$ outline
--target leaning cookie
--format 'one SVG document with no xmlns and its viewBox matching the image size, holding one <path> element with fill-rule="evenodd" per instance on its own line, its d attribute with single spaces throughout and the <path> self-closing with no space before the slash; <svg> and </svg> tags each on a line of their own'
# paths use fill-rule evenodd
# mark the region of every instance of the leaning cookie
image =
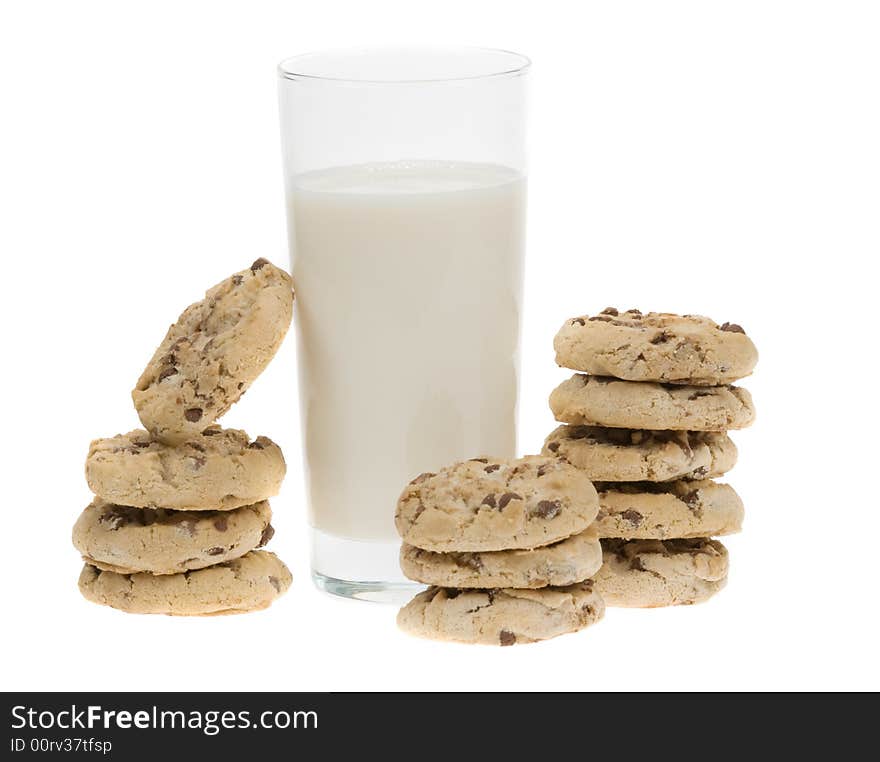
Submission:
<svg viewBox="0 0 880 762">
<path fill-rule="evenodd" d="M 682 539 L 661 541 L 638 540 L 634 541 L 602 540 L 604 564 L 593 580 L 608 606 L 647 608 L 693 604 L 707 600 L 725 586 L 728 572 L 728 556 L 726 548 L 718 541 L 707 539 Z"/>
<path fill-rule="evenodd" d="M 101 570 L 87 563 L 82 570 L 79 581 L 79 588 L 84 597 L 93 602 L 130 613 L 180 615 L 205 615 L 247 612 L 266 608 L 289 588 L 292 580 L 289 570 L 272 552 L 260 550 L 251 552 L 240 558 L 195 571 L 171 575 L 157 576 L 145 573 L 123 574 Z"/>
<path fill-rule="evenodd" d="M 602 551 L 594 525 L 583 532 L 550 545 L 532 549 L 461 553 L 438 553 L 402 544 L 400 556 L 401 569 L 407 578 L 426 584 L 454 588 L 542 588 L 548 586 L 563 586 L 582 581 L 592 576 L 602 565 Z"/>
<path fill-rule="evenodd" d="M 258 259 L 248 268 L 219 283 L 208 291 L 203 301 L 190 305 L 170 328 L 137 382 L 132 397 L 142 424 L 155 436 L 170 443 L 186 441 L 224 414 L 242 395 L 263 370 L 277 351 L 290 325 L 294 295 L 290 276 L 264 259 Z"/>
<path fill-rule="evenodd" d="M 601 619 L 605 608 L 602 598 L 594 590 L 591 580 L 564 587 L 548 587 L 536 590 L 510 589 L 478 590 L 462 590 L 433 587 L 419 594 L 400 611 L 397 618 L 398 627 L 410 634 L 431 639 L 506 646 L 543 640 L 583 629 Z"/>
<path fill-rule="evenodd" d="M 701 387 L 622 381 L 604 377 L 575 374 L 552 391 L 550 398 L 551 410 L 558 421 L 570 424 L 619 428 L 695 431 L 722 431 L 745 428 L 753 422 L 755 413 L 750 394 L 747 390 L 734 386 Z"/>
<path fill-rule="evenodd" d="M 659 431 L 563 425 L 555 429 L 545 440 L 543 454 L 556 456 L 581 469 L 594 481 L 642 481 L 663 482 L 681 478 L 697 479 L 723 475 L 735 465 L 737 457 L 737 447 L 724 432 Z"/>
<path fill-rule="evenodd" d="M 287 469 L 281 450 L 271 439 L 261 436 L 252 441 L 244 431 L 210 426 L 174 447 L 157 441 L 142 429 L 109 438 L 96 440 L 91 443 L 86 461 L 86 479 L 92 491 L 107 502 L 134 507 L 156 507 L 179 510 L 229 510 L 261 501 L 277 494 Z"/>
<path fill-rule="evenodd" d="M 594 527 L 601 538 L 646 539 L 695 538 L 733 534 L 740 531 L 744 513 L 743 503 L 731 485 L 706 480 L 659 483 L 636 482 L 630 483 L 599 483 L 595 485 L 599 493 L 600 509 Z"/>
<path fill-rule="evenodd" d="M 601 376 L 610 376 L 627 380 L 714 386 L 728 384 L 750 374 L 757 363 L 758 354 L 755 346 L 739 325 L 728 323 L 719 324 L 704 316 L 652 312 L 644 314 L 635 309 L 620 313 L 616 308 L 608 308 L 598 315 L 578 317 L 567 321 L 554 338 L 557 365 Z"/>
<path fill-rule="evenodd" d="M 538 456 L 528 456 L 517 460 L 479 458 L 452 464 L 435 473 L 425 473 L 413 480 L 404 490 L 398 502 L 395 519 L 396 526 L 404 542 L 423 549 L 442 552 L 457 551 L 495 551 L 545 546 L 584 531 L 598 513 L 598 498 L 591 482 L 584 473 L 558 459 Z"/>
<path fill-rule="evenodd" d="M 73 543 L 86 562 L 103 570 L 127 574 L 143 572 L 159 575 L 173 574 L 202 568 L 240 557 L 268 542 L 272 534 L 270 505 L 265 501 L 230 511 L 202 511 L 198 512 L 135 508 L 110 504 L 97 497 L 81 514 L 73 529 Z"/>
</svg>

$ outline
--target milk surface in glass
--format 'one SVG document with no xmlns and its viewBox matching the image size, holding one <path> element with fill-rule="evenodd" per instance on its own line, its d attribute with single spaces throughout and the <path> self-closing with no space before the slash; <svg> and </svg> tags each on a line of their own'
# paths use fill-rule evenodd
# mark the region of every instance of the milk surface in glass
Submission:
<svg viewBox="0 0 880 762">
<path fill-rule="evenodd" d="M 525 177 L 510 168 L 487 164 L 414 161 L 332 168 L 293 177 L 290 198 L 292 270 L 295 279 L 302 418 L 312 526 L 321 534 L 357 540 L 397 542 L 393 519 L 397 497 L 410 479 L 456 460 L 484 455 L 514 456 L 524 233 Z"/>
</svg>

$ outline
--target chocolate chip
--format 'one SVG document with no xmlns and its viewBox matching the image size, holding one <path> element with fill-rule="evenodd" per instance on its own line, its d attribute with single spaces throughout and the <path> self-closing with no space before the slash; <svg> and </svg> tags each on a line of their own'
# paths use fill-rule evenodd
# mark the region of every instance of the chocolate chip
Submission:
<svg viewBox="0 0 880 762">
<path fill-rule="evenodd" d="M 694 491 L 680 498 L 690 508 L 692 508 L 698 504 L 700 500 L 699 494 L 699 490 L 694 490 Z"/>
<path fill-rule="evenodd" d="M 640 526 L 644 519 L 643 515 L 638 512 L 634 510 L 626 510 L 620 514 L 623 519 L 627 521 L 635 527 Z"/>
<path fill-rule="evenodd" d="M 222 547 L 213 547 L 206 550 L 207 555 L 211 556 L 215 556 L 223 554 L 226 550 Z"/>
<path fill-rule="evenodd" d="M 608 307 L 603 310 L 600 314 L 605 314 L 614 316 L 618 316 L 619 312 L 616 308 L 612 307 Z"/>
<path fill-rule="evenodd" d="M 190 442 L 189 441 L 188 446 L 198 451 L 203 453 L 205 452 L 205 448 L 201 445 L 195 442 Z"/>
<path fill-rule="evenodd" d="M 215 436 L 221 434 L 222 430 L 218 427 L 210 427 L 203 430 L 202 435 L 205 436 Z"/>
<path fill-rule="evenodd" d="M 213 525 L 216 530 L 220 532 L 225 532 L 228 528 L 228 516 L 222 515 L 215 518 L 213 522 Z"/>
<path fill-rule="evenodd" d="M 501 646 L 510 646 L 516 644 L 516 635 L 509 631 L 505 630 L 501 630 L 499 636 L 499 641 Z"/>
<path fill-rule="evenodd" d="M 498 508 L 502 510 L 513 500 L 523 500 L 522 496 L 516 493 L 509 492 L 502 495 L 499 499 L 498 504 Z"/>
<path fill-rule="evenodd" d="M 688 400 L 691 401 L 695 400 L 699 398 L 708 396 L 712 396 L 713 392 L 709 391 L 696 391 L 689 395 Z"/>
<path fill-rule="evenodd" d="M 537 505 L 534 511 L 534 515 L 544 519 L 551 519 L 558 515 L 561 511 L 561 503 L 557 500 L 552 501 L 546 500 L 542 500 Z"/>
<path fill-rule="evenodd" d="M 672 338 L 672 334 L 664 330 L 654 336 L 650 341 L 651 344 L 659 344 L 664 343 L 668 341 Z"/>
<path fill-rule="evenodd" d="M 435 473 L 429 472 L 424 472 L 413 479 L 408 483 L 411 485 L 416 485 L 421 483 L 427 480 L 436 475 Z"/>
<path fill-rule="evenodd" d="M 249 443 L 247 446 L 248 449 L 262 450 L 265 449 L 265 445 L 266 439 L 259 436 L 257 439 Z"/>
<path fill-rule="evenodd" d="M 492 473 L 500 469 L 500 464 L 490 464 L 483 469 L 487 473 Z"/>
<path fill-rule="evenodd" d="M 642 312 L 640 310 L 633 308 L 634 309 L 630 309 L 626 310 L 626 314 L 630 314 L 638 316 L 642 316 Z"/>
<path fill-rule="evenodd" d="M 573 326 L 577 324 L 584 326 L 586 321 L 582 318 L 576 318 L 572 320 L 571 320 L 569 324 Z"/>
<path fill-rule="evenodd" d="M 133 441 L 132 443 L 134 447 L 143 449 L 149 447 L 150 443 L 149 441 Z"/>
<path fill-rule="evenodd" d="M 235 286 L 236 286 L 240 285 L 243 281 L 243 276 L 237 274 L 233 276 L 232 277 L 232 281 Z"/>
<path fill-rule="evenodd" d="M 157 382 L 160 382 L 167 378 L 178 374 L 178 370 L 172 366 L 166 368 L 162 370 L 157 379 Z"/>
<path fill-rule="evenodd" d="M 486 495 L 480 505 L 486 505 L 493 508 L 497 506 L 496 500 L 495 493 L 491 493 Z"/>
<path fill-rule="evenodd" d="M 471 462 L 488 463 L 488 459 L 486 458 L 472 458 L 468 460 Z"/>
<path fill-rule="evenodd" d="M 455 561 L 458 566 L 469 568 L 475 571 L 479 571 L 483 569 L 484 565 L 481 556 L 476 553 L 460 553 L 455 556 Z"/>
<path fill-rule="evenodd" d="M 203 412 L 201 408 L 189 408 L 184 411 L 184 416 L 186 420 L 193 423 L 197 422 L 201 419 Z"/>
<path fill-rule="evenodd" d="M 602 315 L 595 316 L 589 317 L 589 321 L 612 322 L 613 320 L 612 316 Z"/>
<path fill-rule="evenodd" d="M 559 450 L 560 444 L 557 442 L 552 442 L 547 445 L 549 451 L 555 453 Z"/>
<path fill-rule="evenodd" d="M 131 523 L 132 517 L 130 513 L 126 511 L 124 506 L 111 506 L 104 510 L 104 511 L 98 519 L 99 523 L 104 523 L 109 524 L 112 530 L 117 530 L 121 527 Z"/>
<path fill-rule="evenodd" d="M 277 577 L 273 576 L 268 576 L 268 580 L 275 590 L 280 593 L 281 591 L 281 585 L 280 581 Z"/>
<path fill-rule="evenodd" d="M 740 325 L 726 322 L 719 327 L 720 331 L 740 333 L 745 334 L 744 329 Z"/>
<path fill-rule="evenodd" d="M 255 272 L 261 269 L 261 268 L 270 263 L 264 258 L 258 258 L 250 267 L 251 271 Z"/>
<path fill-rule="evenodd" d="M 545 475 L 547 470 L 549 466 L 545 464 L 540 466 L 537 470 L 536 475 L 539 478 Z"/>
<path fill-rule="evenodd" d="M 263 531 L 258 545 L 257 547 L 262 547 L 268 543 L 273 537 L 275 532 L 274 527 L 270 524 L 268 524 Z"/>
</svg>

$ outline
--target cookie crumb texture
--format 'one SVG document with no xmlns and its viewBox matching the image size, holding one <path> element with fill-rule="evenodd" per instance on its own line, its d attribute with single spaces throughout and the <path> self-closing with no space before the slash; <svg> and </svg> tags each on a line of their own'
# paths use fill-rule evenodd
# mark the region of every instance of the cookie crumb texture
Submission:
<svg viewBox="0 0 880 762">
<path fill-rule="evenodd" d="M 164 508 L 179 510 L 233 510 L 277 495 L 286 472 L 286 465 L 280 448 L 269 438 L 260 436 L 252 441 L 244 431 L 209 425 L 176 446 L 170 446 L 154 439 L 148 432 L 141 430 L 93 441 L 90 446 L 85 468 L 88 485 L 94 493 L 108 502 L 126 506 Z"/>
<path fill-rule="evenodd" d="M 616 540 L 602 540 L 604 564 L 593 580 L 608 606 L 647 608 L 692 604 L 705 601 L 721 590 L 726 584 L 728 571 L 728 554 L 726 548 L 718 541 L 703 538 L 659 541 L 643 540 L 630 541 Z"/>
<path fill-rule="evenodd" d="M 439 553 L 418 548 L 404 543 L 401 548 L 400 563 L 404 575 L 410 579 L 426 584 L 454 588 L 540 588 L 548 586 L 565 586 L 585 580 L 593 575 L 602 565 L 602 550 L 595 530 L 593 525 L 581 533 L 547 546 L 531 549 L 477 552 Z"/>
<path fill-rule="evenodd" d="M 651 312 L 643 314 L 638 310 L 619 311 L 614 308 L 608 308 L 598 315 L 577 317 L 566 321 L 554 339 L 557 365 L 601 376 L 609 376 L 632 381 L 647 381 L 712 386 L 728 384 L 750 374 L 758 361 L 757 349 L 741 326 L 727 322 L 720 324 L 704 316 Z"/>
<path fill-rule="evenodd" d="M 170 443 L 179 443 L 198 434 L 207 426 L 224 414 L 242 395 L 267 365 L 279 347 L 290 325 L 294 296 L 290 275 L 263 259 L 258 259 L 247 269 L 235 274 L 207 291 L 205 299 L 188 307 L 170 328 L 136 384 L 132 397 L 142 424 L 157 438 Z"/>
<path fill-rule="evenodd" d="M 699 538 L 732 534 L 740 531 L 744 515 L 742 500 L 730 485 L 707 480 L 695 481 L 678 481 L 659 484 L 646 482 L 595 484 L 599 493 L 600 509 L 594 526 L 601 538 L 648 539 Z"/>
<path fill-rule="evenodd" d="M 568 424 L 617 428 L 716 432 L 745 428 L 753 422 L 756 413 L 748 390 L 734 386 L 699 387 L 625 381 L 604 377 L 575 374 L 553 390 L 550 397 L 550 407 L 557 420 Z"/>
<path fill-rule="evenodd" d="M 179 511 L 114 505 L 97 498 L 81 514 L 73 529 L 73 543 L 86 562 L 103 570 L 127 574 L 143 572 L 159 575 L 174 574 L 206 567 L 238 558 L 268 542 L 274 531 L 271 526 L 271 509 L 267 501 L 229 511 Z"/>
<path fill-rule="evenodd" d="M 145 573 L 123 574 L 100 570 L 89 564 L 85 565 L 79 578 L 79 588 L 84 597 L 93 602 L 130 613 L 179 615 L 190 616 L 240 613 L 266 608 L 289 588 L 292 580 L 289 570 L 273 553 L 266 551 L 252 551 L 241 558 L 199 570 L 171 575 L 157 576 Z"/>
<path fill-rule="evenodd" d="M 664 482 L 679 479 L 700 479 L 721 476 L 735 466 L 738 448 L 724 432 L 655 431 L 642 429 L 612 428 L 561 425 L 545 439 L 543 454 L 558 457 L 582 470 L 594 481 L 639 481 Z"/>
<path fill-rule="evenodd" d="M 478 590 L 462 590 L 433 587 L 419 594 L 399 612 L 397 620 L 399 628 L 413 635 L 432 639 L 505 646 L 539 641 L 580 630 L 600 620 L 604 614 L 605 606 L 601 597 L 593 588 L 593 582 L 588 581 L 565 587 L 548 587 L 536 590 L 510 589 Z"/>
<path fill-rule="evenodd" d="M 598 497 L 590 479 L 577 469 L 555 458 L 529 456 L 521 459 L 509 460 L 477 458 L 448 466 L 435 473 L 421 474 L 405 488 L 399 500 L 395 518 L 396 526 L 404 542 L 422 549 L 441 552 L 454 551 L 495 551 L 545 546 L 584 531 L 598 513 Z"/>
</svg>

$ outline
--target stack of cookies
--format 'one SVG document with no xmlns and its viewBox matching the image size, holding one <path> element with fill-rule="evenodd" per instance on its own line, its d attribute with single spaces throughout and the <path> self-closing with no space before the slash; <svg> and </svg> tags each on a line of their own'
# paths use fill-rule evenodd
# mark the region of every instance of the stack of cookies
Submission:
<svg viewBox="0 0 880 762">
<path fill-rule="evenodd" d="M 251 438 L 243 431 L 219 428 L 214 422 L 236 402 L 271 360 L 287 332 L 292 317 L 293 291 L 289 275 L 262 259 L 209 290 L 204 300 L 188 307 L 170 329 L 131 393 L 144 429 L 92 442 L 86 462 L 86 479 L 96 497 L 80 516 L 73 530 L 73 543 L 86 561 L 78 585 L 88 600 L 128 612 L 185 615 L 232 613 L 265 608 L 291 584 L 290 570 L 272 553 L 260 549 L 272 537 L 271 510 L 267 499 L 277 494 L 287 468 L 279 446 L 266 437 Z"/>
<path fill-rule="evenodd" d="M 720 325 L 705 317 L 607 309 L 598 315 L 569 319 L 554 338 L 557 364 L 579 372 L 552 391 L 549 404 L 557 420 L 565 424 L 548 435 L 543 452 L 575 467 L 595 482 L 601 505 L 595 526 L 602 541 L 604 564 L 594 579 L 609 606 L 652 607 L 695 603 L 707 599 L 725 585 L 729 561 L 725 547 L 711 537 L 739 532 L 744 506 L 731 486 L 713 481 L 734 466 L 738 451 L 725 432 L 751 425 L 755 413 L 749 393 L 731 383 L 751 373 L 757 361 L 757 350 L 740 326 L 728 323 Z"/>
<path fill-rule="evenodd" d="M 405 488 L 396 507 L 396 526 L 404 542 L 399 560 L 406 577 L 431 586 L 408 603 L 398 614 L 398 626 L 411 634 L 435 639 L 502 645 L 533 642 L 582 629 L 602 618 L 605 606 L 591 579 L 602 564 L 601 548 L 593 523 L 599 508 L 596 491 L 586 473 L 556 458 L 531 456 L 516 460 L 477 458 L 420 475 Z"/>
</svg>

